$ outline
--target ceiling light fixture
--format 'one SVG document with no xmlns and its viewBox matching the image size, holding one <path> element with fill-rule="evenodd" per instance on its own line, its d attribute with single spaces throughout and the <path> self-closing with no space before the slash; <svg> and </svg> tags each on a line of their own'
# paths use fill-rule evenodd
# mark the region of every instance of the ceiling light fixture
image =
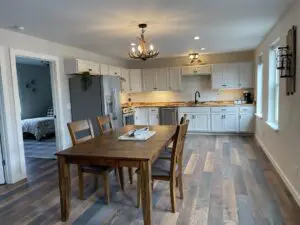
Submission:
<svg viewBox="0 0 300 225">
<path fill-rule="evenodd" d="M 155 58 L 159 53 L 156 49 L 155 51 L 153 44 L 148 44 L 144 37 L 145 29 L 147 26 L 147 24 L 139 24 L 138 27 L 143 30 L 141 30 L 141 35 L 142 36 L 138 37 L 139 43 L 136 49 L 133 44 L 130 53 L 129 51 L 129 56 L 134 59 L 140 59 L 144 61 L 145 61 L 150 58 Z"/>
<path fill-rule="evenodd" d="M 18 26 L 16 25 L 11 28 L 18 31 L 24 31 L 25 29 L 26 28 L 22 26 Z"/>
<path fill-rule="evenodd" d="M 204 51 L 207 49 L 203 47 L 199 50 Z"/>
<path fill-rule="evenodd" d="M 199 53 L 191 53 L 188 55 L 190 59 L 190 64 L 201 64 L 202 62 L 199 58 Z"/>
<path fill-rule="evenodd" d="M 194 39 L 195 40 L 199 40 L 201 38 L 199 36 L 195 36 Z"/>
<path fill-rule="evenodd" d="M 136 46 L 136 44 L 134 43 L 129 44 L 132 46 Z"/>
</svg>

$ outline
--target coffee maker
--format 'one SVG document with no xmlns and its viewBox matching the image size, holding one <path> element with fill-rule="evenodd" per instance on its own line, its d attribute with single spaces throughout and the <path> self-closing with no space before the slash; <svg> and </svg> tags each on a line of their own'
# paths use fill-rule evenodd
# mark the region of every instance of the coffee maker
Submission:
<svg viewBox="0 0 300 225">
<path fill-rule="evenodd" d="M 253 102 L 253 100 L 252 93 L 248 91 L 244 91 L 243 93 L 244 101 L 248 104 L 252 104 Z"/>
</svg>

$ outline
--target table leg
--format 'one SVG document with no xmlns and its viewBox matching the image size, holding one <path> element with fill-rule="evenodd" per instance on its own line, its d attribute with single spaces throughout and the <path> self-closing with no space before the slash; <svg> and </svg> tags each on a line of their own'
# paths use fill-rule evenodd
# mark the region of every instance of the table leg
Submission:
<svg viewBox="0 0 300 225">
<path fill-rule="evenodd" d="M 64 157 L 62 156 L 58 156 L 58 162 L 59 182 L 60 197 L 61 213 L 61 220 L 63 221 L 67 221 L 69 217 L 70 212 L 71 198 L 71 192 L 70 188 L 71 184 L 70 175 L 70 168 L 69 164 L 67 164 Z"/>
<path fill-rule="evenodd" d="M 124 174 L 123 167 L 119 167 L 118 169 L 118 173 L 120 182 L 121 190 L 124 191 Z"/>
<path fill-rule="evenodd" d="M 144 225 L 151 225 L 152 223 L 152 190 L 151 183 L 152 179 L 151 168 L 151 162 L 149 161 L 144 161 L 146 162 L 141 162 L 140 167 L 141 188 L 142 205 L 143 209 L 144 223 Z"/>
</svg>

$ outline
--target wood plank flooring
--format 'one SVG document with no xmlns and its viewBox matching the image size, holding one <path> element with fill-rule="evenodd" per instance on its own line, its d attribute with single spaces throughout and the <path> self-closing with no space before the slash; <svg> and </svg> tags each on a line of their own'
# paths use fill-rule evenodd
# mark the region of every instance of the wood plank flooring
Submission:
<svg viewBox="0 0 300 225">
<path fill-rule="evenodd" d="M 270 163 L 260 148 L 256 146 L 252 137 L 228 136 L 203 136 L 196 134 L 189 134 L 187 138 L 184 153 L 184 200 L 177 199 L 177 213 L 171 213 L 169 188 L 167 182 L 160 181 L 154 182 L 153 201 L 153 224 L 160 225 L 171 225 L 175 224 L 184 225 L 238 225 L 279 225 L 283 224 L 290 225 L 300 224 L 300 210 Z M 105 205 L 103 185 L 101 180 L 98 192 L 94 191 L 94 177 L 85 176 L 85 201 L 78 200 L 77 177 L 76 168 L 72 165 L 72 206 L 70 220 L 66 223 L 60 222 L 60 213 L 57 168 L 56 160 L 26 158 L 27 166 L 28 180 L 12 185 L 6 185 L 0 186 L 0 225 L 24 224 L 37 225 L 48 224 L 53 225 L 70 224 L 79 225 L 83 224 L 94 225 L 138 225 L 143 224 L 142 210 L 136 208 L 136 176 L 134 176 L 134 183 L 130 186 L 128 177 L 126 177 L 125 193 L 121 191 L 116 177 L 113 172 L 110 177 L 111 191 L 111 205 Z"/>
</svg>

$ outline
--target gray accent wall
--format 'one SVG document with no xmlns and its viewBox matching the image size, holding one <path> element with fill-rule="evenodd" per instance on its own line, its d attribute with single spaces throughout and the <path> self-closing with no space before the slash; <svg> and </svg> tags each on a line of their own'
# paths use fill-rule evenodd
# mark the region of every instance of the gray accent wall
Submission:
<svg viewBox="0 0 300 225">
<path fill-rule="evenodd" d="M 39 117 L 43 117 L 47 115 L 47 109 L 54 104 L 52 102 L 51 79 L 50 74 L 50 70 L 48 65 L 41 66 L 17 63 L 17 72 L 18 78 L 19 92 L 21 107 L 21 118 L 23 119 Z"/>
</svg>

